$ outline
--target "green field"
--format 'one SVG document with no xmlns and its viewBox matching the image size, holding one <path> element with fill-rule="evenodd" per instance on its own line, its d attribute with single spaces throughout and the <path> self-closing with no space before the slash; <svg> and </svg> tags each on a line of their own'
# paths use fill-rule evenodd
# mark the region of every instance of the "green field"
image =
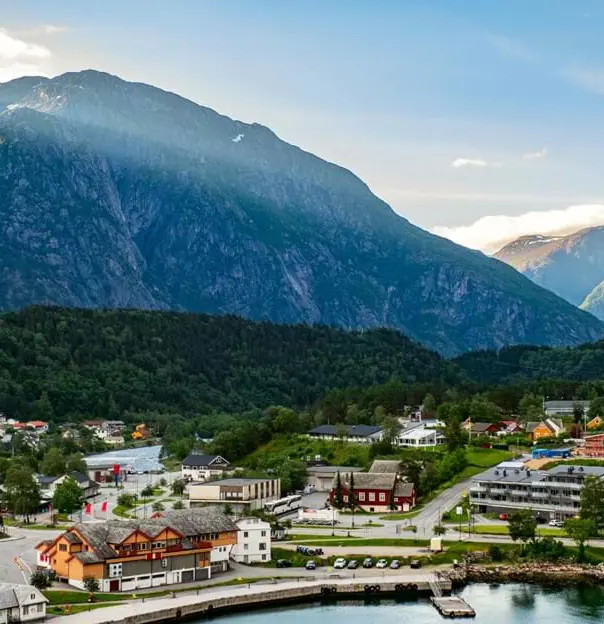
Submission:
<svg viewBox="0 0 604 624">
<path fill-rule="evenodd" d="M 472 532 L 477 534 L 494 535 L 509 535 L 509 529 L 507 525 L 475 525 Z M 537 536 L 546 537 L 566 537 L 566 533 L 563 528 L 545 527 L 538 526 L 536 532 Z"/>
</svg>

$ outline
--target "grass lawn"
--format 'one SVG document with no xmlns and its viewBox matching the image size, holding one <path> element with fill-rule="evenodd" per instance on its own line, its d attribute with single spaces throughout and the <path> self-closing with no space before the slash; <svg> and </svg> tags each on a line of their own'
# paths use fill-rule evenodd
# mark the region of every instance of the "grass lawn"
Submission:
<svg viewBox="0 0 604 624">
<path fill-rule="evenodd" d="M 487 449 L 475 448 L 469 447 L 466 452 L 469 465 L 474 466 L 481 467 L 485 469 L 505 461 L 512 459 L 513 455 L 510 451 L 495 449 Z"/>
<path fill-rule="evenodd" d="M 112 604 L 74 604 L 66 608 L 62 606 L 54 605 L 49 605 L 47 608 L 47 614 L 56 616 L 65 615 L 73 615 L 98 609 L 113 606 Z"/>
<path fill-rule="evenodd" d="M 41 593 L 49 600 L 49 604 L 54 605 L 59 605 L 83 603 L 87 602 L 88 592 L 83 591 L 63 590 L 45 590 Z M 131 594 L 111 593 L 94 593 L 95 602 L 112 602 L 128 600 L 132 598 Z"/>
<path fill-rule="evenodd" d="M 135 507 L 127 507 L 120 505 L 118 505 L 113 508 L 112 512 L 113 514 L 123 518 L 132 519 L 136 516 L 131 512 Z"/>
<path fill-rule="evenodd" d="M 509 529 L 507 525 L 475 525 L 473 528 L 473 532 L 477 534 L 494 535 L 509 535 Z M 566 533 L 564 529 L 552 527 L 542 527 L 538 526 L 536 531 L 537 537 L 566 537 Z"/>
<path fill-rule="evenodd" d="M 430 545 L 428 540 L 405 538 L 373 538 L 375 539 L 352 537 L 348 538 L 339 536 L 329 538 L 321 536 L 315 537 L 308 535 L 294 535 L 290 541 L 295 541 L 295 544 L 323 546 L 340 546 L 344 547 L 355 546 L 403 546 L 407 547 L 424 546 Z"/>
<path fill-rule="evenodd" d="M 378 518 L 381 520 L 390 520 L 394 521 L 410 519 L 416 516 L 421 512 L 421 508 L 418 508 L 410 512 L 402 513 L 394 513 L 382 515 Z"/>
</svg>

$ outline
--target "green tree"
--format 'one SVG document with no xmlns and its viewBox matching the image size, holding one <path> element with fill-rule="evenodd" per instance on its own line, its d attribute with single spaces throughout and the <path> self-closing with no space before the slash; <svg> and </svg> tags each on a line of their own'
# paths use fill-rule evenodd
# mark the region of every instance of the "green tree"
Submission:
<svg viewBox="0 0 604 624">
<path fill-rule="evenodd" d="M 9 511 L 14 515 L 20 515 L 29 520 L 29 516 L 37 512 L 40 505 L 40 492 L 39 487 L 34 477 L 33 470 L 27 465 L 18 461 L 13 461 L 6 475 L 4 485 L 4 491 L 2 496 L 4 503 Z"/>
<path fill-rule="evenodd" d="M 185 508 L 184 502 L 182 500 L 178 500 L 173 503 L 172 508 L 175 510 L 181 510 Z"/>
<path fill-rule="evenodd" d="M 65 479 L 56 486 L 52 501 L 54 510 L 58 511 L 65 514 L 71 514 L 81 509 L 83 505 L 83 500 L 82 491 L 78 483 L 70 477 Z"/>
<path fill-rule="evenodd" d="M 39 399 L 34 402 L 33 409 L 33 414 L 37 420 L 49 421 L 54 418 L 54 411 L 53 406 L 49 398 L 47 391 L 43 391 L 41 394 Z"/>
<path fill-rule="evenodd" d="M 399 433 L 401 430 L 401 426 L 397 418 L 392 416 L 386 416 L 381 424 L 383 431 L 384 440 L 391 444 L 397 438 Z"/>
<path fill-rule="evenodd" d="M 183 496 L 186 486 L 185 482 L 181 479 L 177 479 L 173 481 L 171 486 L 171 490 L 173 494 L 179 496 Z"/>
<path fill-rule="evenodd" d="M 294 460 L 287 459 L 287 460 L 278 465 L 275 469 L 276 476 L 281 479 L 281 490 L 284 492 L 294 491 L 303 489 L 307 478 L 307 470 L 306 466 L 303 462 Z"/>
<path fill-rule="evenodd" d="M 87 576 L 83 578 L 83 584 L 86 590 L 91 593 L 95 593 L 100 590 L 100 586 L 99 582 L 96 578 Z"/>
<path fill-rule="evenodd" d="M 41 473 L 46 476 L 53 476 L 57 477 L 66 473 L 66 464 L 64 456 L 59 448 L 54 447 L 49 449 L 45 454 L 40 467 Z"/>
<path fill-rule="evenodd" d="M 277 433 L 289 434 L 299 432 L 300 430 L 300 419 L 298 414 L 293 409 L 281 406 L 275 406 L 267 409 L 265 413 L 271 421 L 273 430 Z"/>
<path fill-rule="evenodd" d="M 336 477 L 336 482 L 334 490 L 333 501 L 333 505 L 338 509 L 342 509 L 344 505 L 344 498 L 342 481 L 340 472 L 338 470 Z"/>
<path fill-rule="evenodd" d="M 354 472 L 351 472 L 349 476 L 348 499 L 348 506 L 351 511 L 352 515 L 351 527 L 354 529 L 355 528 L 354 513 L 358 504 L 357 497 L 355 489 L 354 476 Z"/>
<path fill-rule="evenodd" d="M 508 520 L 509 534 L 514 542 L 521 541 L 525 547 L 529 541 L 534 541 L 535 537 L 537 524 L 534 516 L 532 510 L 528 509 L 529 510 L 520 510 L 511 514 Z"/>
<path fill-rule="evenodd" d="M 117 504 L 122 507 L 127 508 L 133 508 L 137 503 L 137 498 L 136 494 L 124 492 L 117 497 Z"/>
<path fill-rule="evenodd" d="M 425 395 L 422 404 L 422 413 L 424 417 L 431 417 L 435 414 L 436 408 L 436 400 L 432 394 L 429 393 Z"/>
<path fill-rule="evenodd" d="M 51 583 L 49 576 L 41 570 L 37 570 L 32 573 L 30 577 L 30 585 L 41 591 L 42 591 L 50 587 Z"/>
<path fill-rule="evenodd" d="M 576 423 L 580 423 L 583 419 L 585 415 L 585 411 L 581 403 L 575 402 L 573 405 L 573 412 L 574 422 Z"/>
<path fill-rule="evenodd" d="M 452 452 L 463 447 L 468 442 L 468 436 L 461 426 L 461 421 L 452 414 L 451 414 L 445 426 L 444 433 L 447 443 L 447 447 L 450 452 Z"/>
<path fill-rule="evenodd" d="M 68 456 L 66 462 L 66 473 L 79 472 L 83 474 L 87 474 L 88 470 L 87 465 L 83 457 L 84 457 L 82 453 L 75 453 Z"/>
<path fill-rule="evenodd" d="M 604 527 L 604 482 L 596 477 L 588 476 L 584 481 L 581 492 L 580 509 L 580 518 L 584 520 L 590 520 L 593 524 L 595 531 L 599 533 Z"/>
<path fill-rule="evenodd" d="M 152 511 L 155 513 L 161 512 L 164 511 L 165 507 L 164 506 L 160 501 L 157 501 L 153 503 L 152 507 Z"/>
<path fill-rule="evenodd" d="M 578 561 L 583 562 L 585 558 L 585 544 L 590 537 L 595 534 L 595 526 L 592 520 L 576 518 L 572 518 L 565 522 L 565 529 L 568 536 L 578 545 Z"/>
<path fill-rule="evenodd" d="M 590 420 L 598 416 L 604 419 L 604 397 L 596 397 L 590 401 L 590 406 L 588 412 L 588 417 Z"/>
<path fill-rule="evenodd" d="M 154 489 L 151 485 L 147 485 L 146 487 L 142 489 L 141 493 L 141 497 L 144 498 L 149 498 L 153 497 L 154 493 Z"/>
</svg>

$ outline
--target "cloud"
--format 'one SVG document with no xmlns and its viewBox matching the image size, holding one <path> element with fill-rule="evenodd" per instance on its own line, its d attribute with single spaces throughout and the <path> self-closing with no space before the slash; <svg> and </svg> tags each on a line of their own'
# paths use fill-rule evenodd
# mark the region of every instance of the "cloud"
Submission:
<svg viewBox="0 0 604 624">
<path fill-rule="evenodd" d="M 43 24 L 39 29 L 35 29 L 35 32 L 40 32 L 49 35 L 62 33 L 67 31 L 70 29 L 66 26 L 57 25 L 49 24 Z"/>
<path fill-rule="evenodd" d="M 534 160 L 541 159 L 547 157 L 548 153 L 547 147 L 540 150 L 540 151 L 524 153 L 522 156 L 523 160 Z"/>
<path fill-rule="evenodd" d="M 598 69 L 579 67 L 570 67 L 562 72 L 567 79 L 586 90 L 599 95 L 604 95 L 604 70 Z"/>
<path fill-rule="evenodd" d="M 43 46 L 36 44 L 28 43 L 10 35 L 6 30 L 0 30 L 0 59 L 13 60 L 29 58 L 42 59 L 47 58 L 51 56 L 50 50 Z"/>
<path fill-rule="evenodd" d="M 4 29 L 0 29 L 0 82 L 6 82 L 25 75 L 42 75 L 46 73 L 43 69 L 44 62 L 52 56 L 50 50 L 44 46 L 34 43 L 28 42 L 11 34 Z"/>
<path fill-rule="evenodd" d="M 486 216 L 467 226 L 451 227 L 441 226 L 433 229 L 433 233 L 451 240 L 467 247 L 493 253 L 507 243 L 523 235 L 536 234 L 568 234 L 584 228 L 599 225 L 604 225 L 604 204 L 582 204 L 570 206 L 563 210 L 534 211 L 516 216 L 500 215 Z"/>
<path fill-rule="evenodd" d="M 480 168 L 495 167 L 501 167 L 501 163 L 495 162 L 488 162 L 482 159 L 461 158 L 457 158 L 451 162 L 451 167 L 455 168 L 472 167 Z"/>
</svg>

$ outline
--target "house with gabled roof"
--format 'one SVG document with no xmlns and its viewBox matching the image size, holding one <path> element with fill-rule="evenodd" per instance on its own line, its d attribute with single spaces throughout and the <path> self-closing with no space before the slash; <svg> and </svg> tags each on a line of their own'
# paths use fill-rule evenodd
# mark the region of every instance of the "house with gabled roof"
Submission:
<svg viewBox="0 0 604 624">
<path fill-rule="evenodd" d="M 46 616 L 46 606 L 49 601 L 39 590 L 34 587 L 29 585 L 5 583 L 0 583 L 0 624 L 10 623 L 29 622 L 43 620 Z"/>
<path fill-rule="evenodd" d="M 35 547 L 39 555 L 59 579 L 79 588 L 84 588 L 84 579 L 91 577 L 97 579 L 102 592 L 130 591 L 162 585 L 191 582 L 210 578 L 213 572 L 227 569 L 230 551 L 237 538 L 237 528 L 231 519 L 216 508 L 164 512 L 162 517 L 146 520 L 111 520 L 105 523 L 78 523 L 50 542 L 42 542 Z"/>
<path fill-rule="evenodd" d="M 193 452 L 186 457 L 182 462 L 181 467 L 182 478 L 188 481 L 207 481 L 211 479 L 228 475 L 233 473 L 234 469 L 231 463 L 226 459 L 219 455 L 209 455 Z"/>
</svg>

